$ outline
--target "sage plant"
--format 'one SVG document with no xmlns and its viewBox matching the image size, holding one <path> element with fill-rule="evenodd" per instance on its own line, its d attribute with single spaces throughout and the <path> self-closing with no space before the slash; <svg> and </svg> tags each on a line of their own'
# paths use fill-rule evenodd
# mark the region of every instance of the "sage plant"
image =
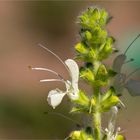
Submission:
<svg viewBox="0 0 140 140">
<path fill-rule="evenodd" d="M 111 21 L 111 18 L 106 11 L 107 10 L 96 8 L 90 7 L 79 16 L 78 18 L 80 41 L 75 45 L 76 55 L 75 59 L 82 62 L 83 66 L 79 68 L 76 62 L 72 59 L 67 59 L 64 63 L 56 54 L 45 47 L 41 44 L 38 45 L 54 55 L 65 67 L 69 74 L 71 79 L 67 80 L 64 79 L 63 76 L 52 70 L 45 68 L 30 68 L 33 70 L 38 70 L 50 72 L 58 77 L 55 79 L 46 79 L 40 80 L 40 82 L 57 81 L 63 82 L 67 90 L 63 91 L 57 88 L 49 91 L 47 100 L 49 104 L 54 110 L 61 102 L 66 94 L 70 99 L 73 104 L 73 106 L 70 113 L 78 113 L 82 115 L 84 113 L 89 115 L 92 119 L 92 125 L 72 132 L 70 134 L 65 140 L 124 140 L 125 138 L 120 133 L 120 127 L 117 126 L 116 121 L 118 111 L 120 107 L 124 106 L 120 99 L 119 100 L 119 95 L 122 94 L 122 89 L 127 88 L 135 96 L 134 89 L 131 85 L 134 83 L 134 80 L 130 80 L 129 82 L 124 82 L 123 78 L 127 79 L 123 73 L 122 75 L 121 68 L 124 63 L 126 59 L 125 53 L 116 57 L 112 66 L 107 66 L 104 64 L 104 60 L 107 59 L 117 51 L 117 49 L 113 47 L 115 40 L 112 36 L 109 35 L 106 29 L 106 25 Z M 92 89 L 91 94 L 89 94 L 78 86 L 79 78 L 83 79 Z M 110 113 L 108 121 L 108 124 L 104 129 L 101 122 L 105 120 L 101 115 L 106 112 Z M 140 36 L 139 34 L 135 40 Z"/>
</svg>

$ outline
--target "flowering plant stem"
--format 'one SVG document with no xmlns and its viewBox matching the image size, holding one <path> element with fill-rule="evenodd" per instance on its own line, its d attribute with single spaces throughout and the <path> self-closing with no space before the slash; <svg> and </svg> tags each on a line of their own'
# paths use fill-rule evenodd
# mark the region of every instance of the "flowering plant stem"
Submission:
<svg viewBox="0 0 140 140">
<path fill-rule="evenodd" d="M 95 110 L 95 113 L 93 113 L 93 120 L 94 124 L 93 125 L 94 129 L 95 139 L 100 140 L 101 140 L 101 114 L 98 110 L 100 102 L 100 94 L 99 89 L 97 86 L 94 91 L 94 94 L 97 102 Z"/>
<path fill-rule="evenodd" d="M 101 113 L 99 112 L 100 100 L 101 96 L 100 98 L 100 88 L 97 86 L 93 86 L 94 96 L 94 97 L 97 102 L 95 108 L 95 112 L 92 114 L 93 118 L 93 125 L 95 137 L 95 139 L 100 140 L 101 140 Z M 99 67 L 100 63 L 101 62 L 95 61 L 93 65 L 94 65 L 94 70 L 96 74 Z"/>
<path fill-rule="evenodd" d="M 94 129 L 95 139 L 97 140 L 101 140 L 101 113 L 99 113 L 98 111 L 94 113 L 93 116 L 94 123 L 93 126 L 94 124 Z"/>
</svg>

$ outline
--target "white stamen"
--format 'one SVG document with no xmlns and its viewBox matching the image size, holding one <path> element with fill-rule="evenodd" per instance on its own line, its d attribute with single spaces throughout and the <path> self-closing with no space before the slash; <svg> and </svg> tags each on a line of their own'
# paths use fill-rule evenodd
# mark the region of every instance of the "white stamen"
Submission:
<svg viewBox="0 0 140 140">
<path fill-rule="evenodd" d="M 42 79 L 44 80 L 40 80 L 40 82 L 50 82 L 57 81 L 65 83 L 65 81 L 60 79 Z"/>
<path fill-rule="evenodd" d="M 38 67 L 36 68 L 32 68 L 30 69 L 34 70 L 47 71 L 52 73 L 56 75 L 61 79 L 63 79 L 63 77 L 61 75 L 54 71 L 50 69 Z"/>
<path fill-rule="evenodd" d="M 60 57 L 56 54 L 50 50 L 46 47 L 41 44 L 37 44 L 44 49 L 52 54 L 64 65 L 68 72 L 69 72 L 69 70 L 66 65 Z"/>
</svg>

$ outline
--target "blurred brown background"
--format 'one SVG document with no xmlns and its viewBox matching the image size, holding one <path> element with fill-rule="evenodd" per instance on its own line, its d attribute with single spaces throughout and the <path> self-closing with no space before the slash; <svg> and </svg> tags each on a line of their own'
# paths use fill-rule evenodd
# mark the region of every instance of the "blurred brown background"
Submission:
<svg viewBox="0 0 140 140">
<path fill-rule="evenodd" d="M 67 98 L 64 99 L 62 104 L 55 110 L 48 106 L 46 99 L 48 91 L 57 87 L 64 89 L 64 85 L 59 83 L 39 83 L 39 79 L 46 78 L 52 78 L 53 76 L 48 73 L 42 72 L 31 71 L 28 69 L 28 65 L 51 68 L 55 70 L 66 78 L 68 78 L 68 74 L 63 65 L 52 55 L 37 46 L 38 43 L 42 43 L 58 55 L 64 60 L 68 58 L 73 58 L 75 53 L 73 47 L 78 41 L 78 26 L 76 23 L 77 16 L 85 9 L 89 6 L 97 6 L 105 8 L 114 18 L 108 26 L 109 33 L 117 39 L 115 45 L 123 52 L 126 48 L 140 31 L 140 1 L 101 1 L 97 2 L 93 1 L 84 1 L 44 1 L 40 2 L 38 1 L 34 2 L 28 1 L 0 1 L 0 80 L 0 139 L 64 139 L 76 126 L 76 124 L 61 117 L 49 114 L 44 114 L 44 112 L 58 112 L 66 115 L 75 120 L 80 120 L 79 115 L 69 115 L 70 104 Z M 132 97 L 125 91 L 122 99 L 126 106 L 126 109 L 123 109 L 118 116 L 118 124 L 123 130 L 124 135 L 126 136 L 128 140 L 140 140 L 140 97 Z M 128 58 L 134 57 L 135 62 L 129 65 L 124 67 L 124 72 L 128 73 L 134 70 L 135 68 L 140 67 L 140 39 L 138 39 L 128 53 Z M 140 73 L 137 73 L 132 77 L 140 80 Z"/>
</svg>

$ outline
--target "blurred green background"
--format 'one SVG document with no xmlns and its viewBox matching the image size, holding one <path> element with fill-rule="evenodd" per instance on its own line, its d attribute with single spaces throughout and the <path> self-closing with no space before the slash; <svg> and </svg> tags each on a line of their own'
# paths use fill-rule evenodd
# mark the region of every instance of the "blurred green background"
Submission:
<svg viewBox="0 0 140 140">
<path fill-rule="evenodd" d="M 64 89 L 64 85 L 60 83 L 39 83 L 39 79 L 46 78 L 52 78 L 53 76 L 48 73 L 32 71 L 28 70 L 28 65 L 51 68 L 55 70 L 66 78 L 68 78 L 68 74 L 63 65 L 52 55 L 37 46 L 38 43 L 42 43 L 58 55 L 64 60 L 68 58 L 73 58 L 75 53 L 73 47 L 79 39 L 78 32 L 78 26 L 76 23 L 77 16 L 85 9 L 89 6 L 98 6 L 105 9 L 114 17 L 111 23 L 107 27 L 110 34 L 115 37 L 116 41 L 115 45 L 122 53 L 140 31 L 140 1 L 105 1 L 107 0 L 97 2 L 80 0 L 81 1 L 44 1 L 40 2 L 38 1 L 34 2 L 30 1 L 22 2 L 24 1 L 0 1 L 0 69 L 1 67 L 0 76 L 0 139 L 64 139 L 72 130 L 76 128 L 76 124 L 59 116 L 45 113 L 46 112 L 58 112 L 82 123 L 82 118 L 77 115 L 72 115 L 68 113 L 71 107 L 69 101 L 66 97 L 60 106 L 54 110 L 48 106 L 46 99 L 48 91 L 57 87 Z M 118 119 L 118 125 L 122 127 L 123 132 L 127 139 L 132 140 L 140 140 L 140 97 L 132 97 L 125 91 L 122 99 L 126 106 L 127 107 L 119 112 Z M 134 44 L 127 54 L 128 58 L 135 58 L 134 62 L 124 66 L 123 69 L 126 74 L 132 71 L 136 68 L 140 67 L 140 38 Z M 140 80 L 140 74 L 139 72 L 132 77 L 139 80 Z M 112 58 L 111 61 L 107 61 L 108 65 L 112 63 Z M 80 83 L 84 89 L 85 84 Z"/>
</svg>

